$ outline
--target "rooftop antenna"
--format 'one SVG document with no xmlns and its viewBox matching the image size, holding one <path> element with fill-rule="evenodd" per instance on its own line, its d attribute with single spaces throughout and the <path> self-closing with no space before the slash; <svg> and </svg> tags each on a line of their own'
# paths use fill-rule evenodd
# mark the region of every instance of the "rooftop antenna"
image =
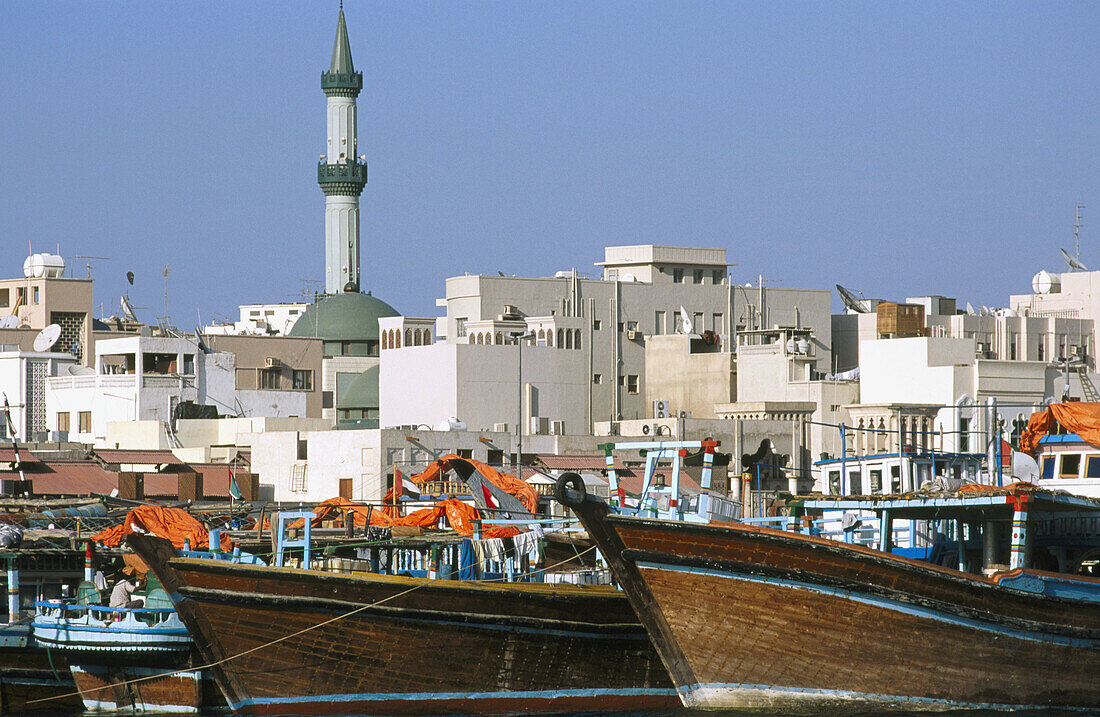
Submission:
<svg viewBox="0 0 1100 717">
<path fill-rule="evenodd" d="M 109 257 L 82 255 L 77 255 L 73 257 L 74 262 L 81 260 L 87 260 L 85 264 L 88 279 L 92 279 L 92 273 L 93 265 L 91 260 L 101 260 L 106 261 L 111 259 Z"/>
<path fill-rule="evenodd" d="M 1060 250 L 1065 261 L 1072 270 L 1083 271 L 1088 271 L 1087 267 L 1079 261 L 1080 252 L 1079 239 L 1079 229 L 1083 226 L 1081 222 L 1081 211 L 1085 206 L 1078 204 L 1076 207 L 1076 215 L 1074 227 L 1074 234 L 1075 256 L 1071 257 L 1064 249 Z"/>
<path fill-rule="evenodd" d="M 169 268 L 166 264 L 163 271 L 164 283 L 164 306 L 163 323 L 166 328 L 168 324 L 168 284 Z"/>
</svg>

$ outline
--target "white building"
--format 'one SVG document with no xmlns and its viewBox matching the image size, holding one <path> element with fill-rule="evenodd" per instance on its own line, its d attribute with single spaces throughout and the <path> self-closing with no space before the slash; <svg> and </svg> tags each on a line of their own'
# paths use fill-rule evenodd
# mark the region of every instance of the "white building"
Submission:
<svg viewBox="0 0 1100 717">
<path fill-rule="evenodd" d="M 212 335 L 288 335 L 298 318 L 310 307 L 307 303 L 277 303 L 275 304 L 255 304 L 239 306 L 240 320 L 229 323 L 215 323 L 204 328 L 202 333 Z"/>
<path fill-rule="evenodd" d="M 15 346 L 0 345 L 0 393 L 7 401 L 9 414 L 5 416 L 3 403 L 0 399 L 0 442 L 16 440 L 23 442 L 54 440 L 69 440 L 65 435 L 51 436 L 49 431 L 58 429 L 50 419 L 46 402 L 47 383 L 50 377 L 60 375 L 69 376 L 68 368 L 79 366 L 74 356 L 66 353 L 24 351 Z M 9 420 L 14 432 L 9 429 Z"/>
</svg>

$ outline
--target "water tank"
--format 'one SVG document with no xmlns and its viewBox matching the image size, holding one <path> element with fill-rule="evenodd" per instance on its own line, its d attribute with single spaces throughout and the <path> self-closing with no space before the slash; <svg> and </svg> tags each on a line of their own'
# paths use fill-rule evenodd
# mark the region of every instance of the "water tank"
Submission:
<svg viewBox="0 0 1100 717">
<path fill-rule="evenodd" d="M 64 273 L 65 263 L 62 257 L 58 255 L 45 253 L 36 253 L 31 255 L 25 260 L 23 269 L 25 278 L 61 278 Z"/>
<path fill-rule="evenodd" d="M 1060 292 L 1060 276 L 1044 270 L 1043 270 L 1034 275 L 1032 282 L 1033 292 L 1037 294 L 1048 294 Z"/>
<path fill-rule="evenodd" d="M 463 431 L 467 430 L 467 424 L 456 417 L 450 417 L 436 424 L 435 430 L 442 431 Z"/>
<path fill-rule="evenodd" d="M 798 353 L 808 355 L 810 348 L 810 344 L 807 339 L 803 338 L 798 341 Z"/>
<path fill-rule="evenodd" d="M 794 338 L 790 338 L 786 343 L 786 349 L 787 353 L 797 353 L 797 343 Z"/>
</svg>

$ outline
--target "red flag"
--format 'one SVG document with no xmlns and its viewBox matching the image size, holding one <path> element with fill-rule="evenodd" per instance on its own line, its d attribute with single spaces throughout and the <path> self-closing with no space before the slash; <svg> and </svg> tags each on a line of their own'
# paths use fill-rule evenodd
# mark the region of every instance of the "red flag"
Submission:
<svg viewBox="0 0 1100 717">
<path fill-rule="evenodd" d="M 496 509 L 499 508 L 499 504 L 493 497 L 487 485 L 483 481 L 482 486 L 482 490 L 483 494 L 487 507 Z"/>
</svg>

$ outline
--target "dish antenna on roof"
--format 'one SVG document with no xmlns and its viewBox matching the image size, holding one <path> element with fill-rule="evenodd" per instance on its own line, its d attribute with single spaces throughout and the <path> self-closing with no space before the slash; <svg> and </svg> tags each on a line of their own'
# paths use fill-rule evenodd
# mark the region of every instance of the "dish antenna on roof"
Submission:
<svg viewBox="0 0 1100 717">
<path fill-rule="evenodd" d="M 61 327 L 57 324 L 50 324 L 40 331 L 33 341 L 33 348 L 35 352 L 46 352 L 60 339 Z"/>
<path fill-rule="evenodd" d="M 199 327 L 195 327 L 194 334 L 196 344 L 199 350 L 204 354 L 211 354 L 211 349 L 204 343 Z"/>
<path fill-rule="evenodd" d="M 836 283 L 836 288 L 847 309 L 854 313 L 870 313 L 864 301 L 858 297 L 851 291 Z"/>
<path fill-rule="evenodd" d="M 966 304 L 966 314 L 970 316 L 974 316 L 978 314 L 977 313 L 973 306 L 968 301 Z"/>
<path fill-rule="evenodd" d="M 1084 265 L 1076 258 L 1072 256 L 1064 249 L 1059 248 L 1064 260 L 1071 270 L 1078 271 L 1088 271 L 1088 268 Z"/>
<path fill-rule="evenodd" d="M 66 370 L 71 375 L 77 376 L 90 375 L 94 375 L 96 370 L 90 367 L 76 364 L 68 366 Z"/>
<path fill-rule="evenodd" d="M 132 306 L 127 297 L 121 297 L 121 310 L 125 318 L 129 321 L 134 322 L 138 322 Z"/>
<path fill-rule="evenodd" d="M 680 311 L 680 329 L 682 334 L 692 334 L 694 329 L 693 324 L 685 308 L 681 304 Z"/>
<path fill-rule="evenodd" d="M 11 315 L 0 318 L 0 329 L 11 329 L 18 328 L 19 321 L 19 317 L 14 315 Z"/>
</svg>

